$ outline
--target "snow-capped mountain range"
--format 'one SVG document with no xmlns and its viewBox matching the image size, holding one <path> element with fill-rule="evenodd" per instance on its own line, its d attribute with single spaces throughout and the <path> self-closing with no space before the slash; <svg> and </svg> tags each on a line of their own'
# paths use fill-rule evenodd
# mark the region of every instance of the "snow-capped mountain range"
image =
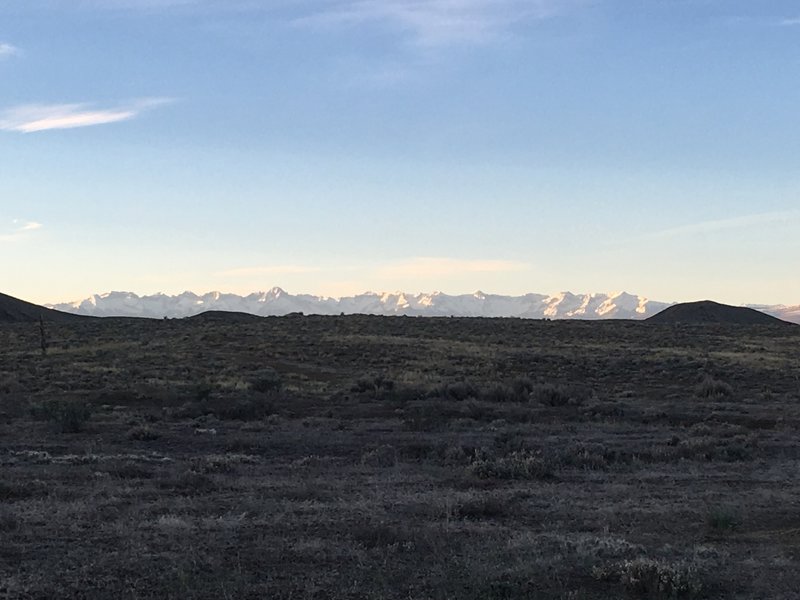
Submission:
<svg viewBox="0 0 800 600">
<path fill-rule="evenodd" d="M 354 296 L 338 298 L 302 294 L 292 295 L 277 287 L 265 292 L 252 293 L 246 296 L 216 292 L 199 295 L 188 291 L 175 296 L 161 294 L 142 296 L 127 292 L 114 292 L 98 295 L 76 302 L 47 305 L 57 310 L 84 315 L 162 318 L 182 318 L 213 310 L 240 312 L 264 316 L 283 315 L 295 313 L 331 315 L 348 314 L 431 316 L 512 317 L 539 319 L 645 319 L 671 305 L 624 292 L 608 294 L 575 294 L 567 292 L 551 295 L 533 293 L 520 296 L 491 295 L 480 292 L 464 295 L 449 295 L 438 292 L 428 294 L 388 293 L 369 292 Z M 775 316 L 800 323 L 800 307 L 770 306 L 752 306 Z"/>
</svg>

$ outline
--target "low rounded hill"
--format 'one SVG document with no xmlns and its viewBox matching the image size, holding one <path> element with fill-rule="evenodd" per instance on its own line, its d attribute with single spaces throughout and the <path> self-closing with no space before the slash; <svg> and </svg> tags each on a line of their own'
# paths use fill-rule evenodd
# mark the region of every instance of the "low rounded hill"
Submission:
<svg viewBox="0 0 800 600">
<path fill-rule="evenodd" d="M 16 323 L 35 322 L 41 319 L 50 322 L 72 322 L 86 319 L 87 317 L 66 313 L 50 309 L 34 304 L 0 293 L 0 323 Z"/>
<path fill-rule="evenodd" d="M 677 304 L 669 307 L 647 319 L 646 322 L 654 324 L 726 324 L 749 325 L 790 325 L 791 323 L 750 308 L 732 306 L 706 300 L 702 301 Z"/>
</svg>

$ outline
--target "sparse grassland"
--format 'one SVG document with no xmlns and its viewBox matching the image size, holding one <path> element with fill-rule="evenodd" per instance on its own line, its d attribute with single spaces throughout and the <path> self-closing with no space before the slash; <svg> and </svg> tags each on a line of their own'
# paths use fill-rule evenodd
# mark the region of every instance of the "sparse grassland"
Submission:
<svg viewBox="0 0 800 600">
<path fill-rule="evenodd" d="M 0 598 L 62 598 L 481 599 L 789 599 L 800 589 L 800 439 L 800 328 L 650 326 L 640 323 L 354 317 L 292 317 L 243 322 L 110 320 L 51 326 L 48 354 L 42 357 L 35 326 L 0 325 Z"/>
</svg>

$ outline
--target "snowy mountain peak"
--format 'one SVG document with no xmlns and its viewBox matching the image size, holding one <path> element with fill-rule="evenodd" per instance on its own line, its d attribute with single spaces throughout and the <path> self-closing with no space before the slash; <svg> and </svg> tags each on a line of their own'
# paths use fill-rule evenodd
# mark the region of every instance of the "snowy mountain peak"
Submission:
<svg viewBox="0 0 800 600">
<path fill-rule="evenodd" d="M 47 306 L 66 312 L 96 316 L 125 316 L 159 318 L 182 318 L 210 310 L 241 312 L 264 316 L 282 315 L 299 312 L 324 315 L 355 314 L 430 316 L 507 317 L 539 319 L 644 319 L 657 313 L 670 305 L 625 292 L 584 294 L 564 292 L 554 295 L 530 293 L 520 296 L 507 296 L 487 294 L 481 291 L 464 295 L 450 295 L 440 292 L 413 294 L 401 292 L 366 293 L 354 296 L 337 298 L 301 294 L 293 295 L 278 287 L 242 296 L 215 291 L 200 295 L 188 291 L 175 296 L 160 294 L 141 297 L 129 292 L 113 292 L 94 296 L 78 301 Z M 789 320 L 800 322 L 800 306 L 752 306 L 758 310 Z"/>
</svg>

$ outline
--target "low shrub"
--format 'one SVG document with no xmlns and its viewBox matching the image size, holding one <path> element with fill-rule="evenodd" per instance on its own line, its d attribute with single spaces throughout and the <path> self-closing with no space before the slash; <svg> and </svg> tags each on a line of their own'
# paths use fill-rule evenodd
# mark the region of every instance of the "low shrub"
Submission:
<svg viewBox="0 0 800 600">
<path fill-rule="evenodd" d="M 391 467 L 397 465 L 398 455 L 397 449 L 393 446 L 389 445 L 383 445 L 366 452 L 361 457 L 361 464 L 363 465 L 375 467 Z"/>
<path fill-rule="evenodd" d="M 451 419 L 462 416 L 458 409 L 441 401 L 427 400 L 422 403 L 407 408 L 403 420 L 404 428 L 409 431 L 424 432 L 438 431 L 446 428 Z"/>
<path fill-rule="evenodd" d="M 500 383 L 495 384 L 483 389 L 481 393 L 481 398 L 486 401 L 491 402 L 508 402 L 515 401 L 517 397 L 514 391 L 511 387 Z"/>
<path fill-rule="evenodd" d="M 433 395 L 445 400 L 462 401 L 480 396 L 480 391 L 467 381 L 460 381 L 458 382 L 448 383 L 443 385 L 434 391 Z"/>
<path fill-rule="evenodd" d="M 727 383 L 714 378 L 710 376 L 706 376 L 698 385 L 695 390 L 696 396 L 707 399 L 710 398 L 729 397 L 733 395 L 733 388 Z"/>
<path fill-rule="evenodd" d="M 522 480 L 548 479 L 554 477 L 554 463 L 539 452 L 517 451 L 498 458 L 476 458 L 467 468 L 468 473 L 481 479 L 499 479 Z"/>
<path fill-rule="evenodd" d="M 699 598 L 703 591 L 704 586 L 700 573 L 696 566 L 690 563 L 678 562 L 674 563 L 646 558 L 639 558 L 604 567 L 594 567 L 593 576 L 600 580 L 620 583 L 628 593 L 637 597 L 653 600 L 678 600 Z"/>
<path fill-rule="evenodd" d="M 160 434 L 151 427 L 147 425 L 137 425 L 130 429 L 127 434 L 127 439 L 134 441 L 152 441 L 159 438 Z"/>
<path fill-rule="evenodd" d="M 739 526 L 739 519 L 731 510 L 719 507 L 710 510 L 707 516 L 707 525 L 710 530 L 717 532 L 731 532 Z"/>
<path fill-rule="evenodd" d="M 277 398 L 275 392 L 267 394 L 259 394 L 244 398 L 239 399 L 231 403 L 222 403 L 213 407 L 211 412 L 218 418 L 222 420 L 238 420 L 245 421 L 260 420 L 274 413 L 275 403 Z"/>
<path fill-rule="evenodd" d="M 507 511 L 507 507 L 499 497 L 495 495 L 480 495 L 482 496 L 468 498 L 457 501 L 449 508 L 449 516 L 456 519 L 477 520 L 490 519 L 503 516 Z"/>
<path fill-rule="evenodd" d="M 414 549 L 417 544 L 418 537 L 411 531 L 405 528 L 384 523 L 364 523 L 353 526 L 350 531 L 350 535 L 355 542 L 368 549 L 392 547 L 403 547 L 409 550 Z"/>
<path fill-rule="evenodd" d="M 394 382 L 382 375 L 372 377 L 359 379 L 351 388 L 351 392 L 360 394 L 369 393 L 378 396 L 381 392 L 393 390 L 395 386 Z"/>
<path fill-rule="evenodd" d="M 0 506 L 0 532 L 10 532 L 15 530 L 18 528 L 19 524 L 16 514 L 10 507 Z"/>
<path fill-rule="evenodd" d="M 281 390 L 283 386 L 282 378 L 280 376 L 274 369 L 263 369 L 252 374 L 250 383 L 250 387 L 254 392 L 263 393 L 277 392 Z"/>
<path fill-rule="evenodd" d="M 32 406 L 31 411 L 33 419 L 48 421 L 54 424 L 61 433 L 78 433 L 84 429 L 92 414 L 92 407 L 83 401 L 71 400 L 52 399 Z"/>
<path fill-rule="evenodd" d="M 580 406 L 587 400 L 592 397 L 592 390 L 575 387 L 567 387 L 560 385 L 545 383 L 547 384 L 537 384 L 533 386 L 529 394 L 529 399 L 544 405 L 553 407 L 574 406 Z"/>
</svg>

